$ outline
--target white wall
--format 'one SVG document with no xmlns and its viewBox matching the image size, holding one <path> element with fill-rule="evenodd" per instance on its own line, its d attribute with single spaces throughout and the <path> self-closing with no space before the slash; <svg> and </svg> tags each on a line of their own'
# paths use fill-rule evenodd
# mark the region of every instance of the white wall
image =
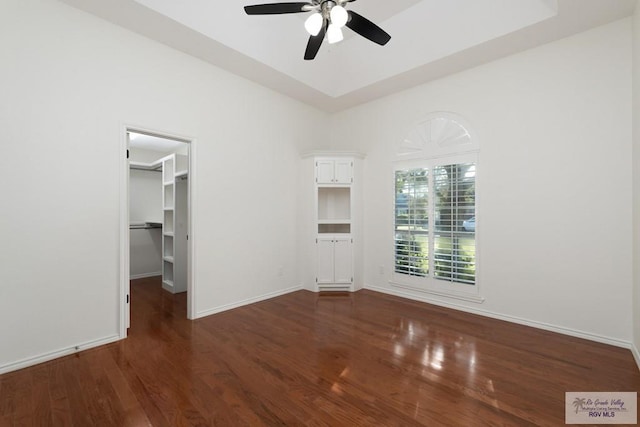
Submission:
<svg viewBox="0 0 640 427">
<path fill-rule="evenodd" d="M 196 185 L 193 203 L 196 312 L 201 315 L 253 299 L 287 290 L 299 285 L 296 261 L 298 146 L 319 144 L 326 136 L 324 129 L 326 114 L 53 0 L 0 0 L 0 122 L 3 153 L 0 166 L 4 178 L 12 177 L 12 185 L 3 191 L 3 205 L 16 207 L 2 213 L 0 228 L 5 244 L 0 247 L 0 343 L 0 372 L 81 348 L 119 338 L 119 192 L 125 124 L 195 138 L 196 158 L 192 178 Z"/>
<path fill-rule="evenodd" d="M 131 223 L 158 222 L 162 222 L 162 175 L 161 171 L 151 171 L 131 169 L 129 186 L 130 190 L 130 212 L 129 217 Z"/>
<path fill-rule="evenodd" d="M 637 364 L 640 368 L 640 248 L 640 0 L 636 4 L 635 12 L 633 18 L 633 214 L 633 289 L 633 349 Z"/>
<path fill-rule="evenodd" d="M 148 277 L 158 276 L 162 274 L 162 228 L 152 228 L 148 229 L 142 228 L 134 228 L 129 231 L 130 237 L 130 268 L 129 275 L 130 279 L 136 279 Z"/>
<path fill-rule="evenodd" d="M 131 224 L 142 224 L 148 222 L 162 222 L 162 172 L 131 169 L 129 173 L 129 187 L 130 191 L 129 216 Z M 135 228 L 130 230 L 130 278 L 137 278 L 153 276 L 161 274 L 162 268 L 162 230 L 158 228 L 154 229 Z"/>
<path fill-rule="evenodd" d="M 631 19 L 627 19 L 454 75 L 332 116 L 332 141 L 335 148 L 365 152 L 365 282 L 368 287 L 396 293 L 400 290 L 389 285 L 393 256 L 393 210 L 388 207 L 393 201 L 392 159 L 395 148 L 410 129 L 431 111 L 450 111 L 465 117 L 480 137 L 478 191 L 479 284 L 484 304 L 459 301 L 416 292 L 402 291 L 407 296 L 540 326 L 627 346 L 632 337 L 631 284 Z"/>
</svg>

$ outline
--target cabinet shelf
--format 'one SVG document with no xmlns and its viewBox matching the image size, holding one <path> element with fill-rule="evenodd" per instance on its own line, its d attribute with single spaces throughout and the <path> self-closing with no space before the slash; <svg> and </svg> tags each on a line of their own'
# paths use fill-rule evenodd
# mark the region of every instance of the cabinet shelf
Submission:
<svg viewBox="0 0 640 427">
<path fill-rule="evenodd" d="M 165 235 L 173 235 L 174 231 L 174 210 L 172 209 L 165 208 L 164 211 L 163 230 Z"/>
<path fill-rule="evenodd" d="M 166 184 L 173 183 L 174 176 L 175 170 L 175 155 L 171 155 L 163 158 L 163 182 Z"/>
<path fill-rule="evenodd" d="M 173 257 L 171 257 L 173 261 L 169 261 L 163 258 L 163 281 L 166 282 L 170 282 L 172 287 L 173 286 L 174 276 L 174 272 Z"/>
<path fill-rule="evenodd" d="M 186 241 L 188 202 L 188 183 L 180 177 L 188 176 L 188 155 L 181 155 L 174 152 L 159 160 L 162 164 L 162 212 L 163 219 L 162 242 L 162 285 L 164 289 L 172 293 L 178 293 L 186 291 L 187 285 L 187 245 Z"/>
<path fill-rule="evenodd" d="M 318 224 L 318 234 L 351 234 L 351 224 L 341 224 L 329 223 L 327 224 Z"/>
<path fill-rule="evenodd" d="M 318 222 L 320 223 L 337 222 L 350 221 L 351 213 L 351 190 L 349 187 L 339 188 L 332 187 L 330 188 L 318 188 L 317 193 L 317 204 Z"/>
<path fill-rule="evenodd" d="M 173 209 L 175 205 L 175 192 L 173 183 L 169 184 L 165 184 L 164 187 L 164 194 L 163 201 L 164 205 L 163 205 L 165 209 Z"/>
<path fill-rule="evenodd" d="M 351 224 L 351 220 L 349 219 L 319 219 L 317 224 L 345 224 L 349 225 Z"/>
</svg>

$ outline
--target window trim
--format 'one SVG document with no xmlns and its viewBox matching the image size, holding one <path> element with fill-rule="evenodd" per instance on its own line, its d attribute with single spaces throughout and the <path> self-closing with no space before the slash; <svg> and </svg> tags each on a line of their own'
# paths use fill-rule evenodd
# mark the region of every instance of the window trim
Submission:
<svg viewBox="0 0 640 427">
<path fill-rule="evenodd" d="M 482 303 L 485 299 L 480 296 L 481 283 L 480 276 L 480 247 L 479 243 L 481 231 L 475 233 L 475 262 L 476 266 L 475 281 L 473 285 L 437 279 L 433 275 L 431 267 L 427 277 L 420 277 L 397 273 L 395 267 L 396 262 L 395 245 L 395 184 L 392 188 L 392 199 L 391 240 L 393 244 L 391 254 L 391 278 L 389 282 L 390 286 L 411 290 L 478 303 Z M 397 171 L 421 168 L 427 168 L 430 172 L 430 187 L 432 177 L 431 172 L 435 166 L 463 163 L 476 163 L 476 184 L 475 209 L 476 222 L 481 222 L 478 186 L 479 178 L 482 172 L 479 162 L 478 152 L 407 160 L 399 160 L 394 162 L 390 182 L 395 182 Z M 433 234 L 430 228 L 429 238 L 430 254 L 433 245 L 432 238 Z M 432 210 L 432 200 L 430 199 L 429 204 Z"/>
</svg>

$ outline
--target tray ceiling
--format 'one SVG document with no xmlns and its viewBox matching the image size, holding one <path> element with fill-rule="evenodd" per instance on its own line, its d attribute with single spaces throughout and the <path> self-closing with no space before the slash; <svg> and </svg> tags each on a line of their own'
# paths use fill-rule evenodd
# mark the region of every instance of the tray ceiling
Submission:
<svg viewBox="0 0 640 427">
<path fill-rule="evenodd" d="M 508 55 L 628 16 L 633 12 L 635 0 L 360 0 L 350 3 L 346 7 L 375 22 L 393 37 L 386 46 L 379 46 L 345 29 L 345 40 L 332 46 L 325 42 L 314 61 L 303 61 L 303 54 L 308 38 L 303 25 L 308 13 L 261 16 L 247 16 L 243 10 L 243 5 L 270 2 L 270 0 L 228 0 L 224 1 L 192 0 L 185 2 L 165 0 L 61 0 L 67 3 L 211 63 L 222 68 L 326 111 L 337 111 Z"/>
</svg>

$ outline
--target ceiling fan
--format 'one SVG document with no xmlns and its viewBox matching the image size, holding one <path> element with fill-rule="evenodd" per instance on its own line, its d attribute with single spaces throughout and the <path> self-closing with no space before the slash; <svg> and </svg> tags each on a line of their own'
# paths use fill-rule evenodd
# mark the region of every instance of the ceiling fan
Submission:
<svg viewBox="0 0 640 427">
<path fill-rule="evenodd" d="M 305 60 L 314 60 L 326 35 L 330 44 L 343 40 L 342 27 L 346 26 L 363 37 L 380 45 L 385 45 L 392 37 L 375 24 L 357 13 L 346 9 L 344 5 L 356 0 L 311 0 L 307 2 L 293 2 L 250 5 L 243 8 L 248 15 L 262 15 L 283 14 L 307 12 L 313 12 L 305 22 L 305 27 L 311 36 L 308 41 L 304 57 Z"/>
</svg>

